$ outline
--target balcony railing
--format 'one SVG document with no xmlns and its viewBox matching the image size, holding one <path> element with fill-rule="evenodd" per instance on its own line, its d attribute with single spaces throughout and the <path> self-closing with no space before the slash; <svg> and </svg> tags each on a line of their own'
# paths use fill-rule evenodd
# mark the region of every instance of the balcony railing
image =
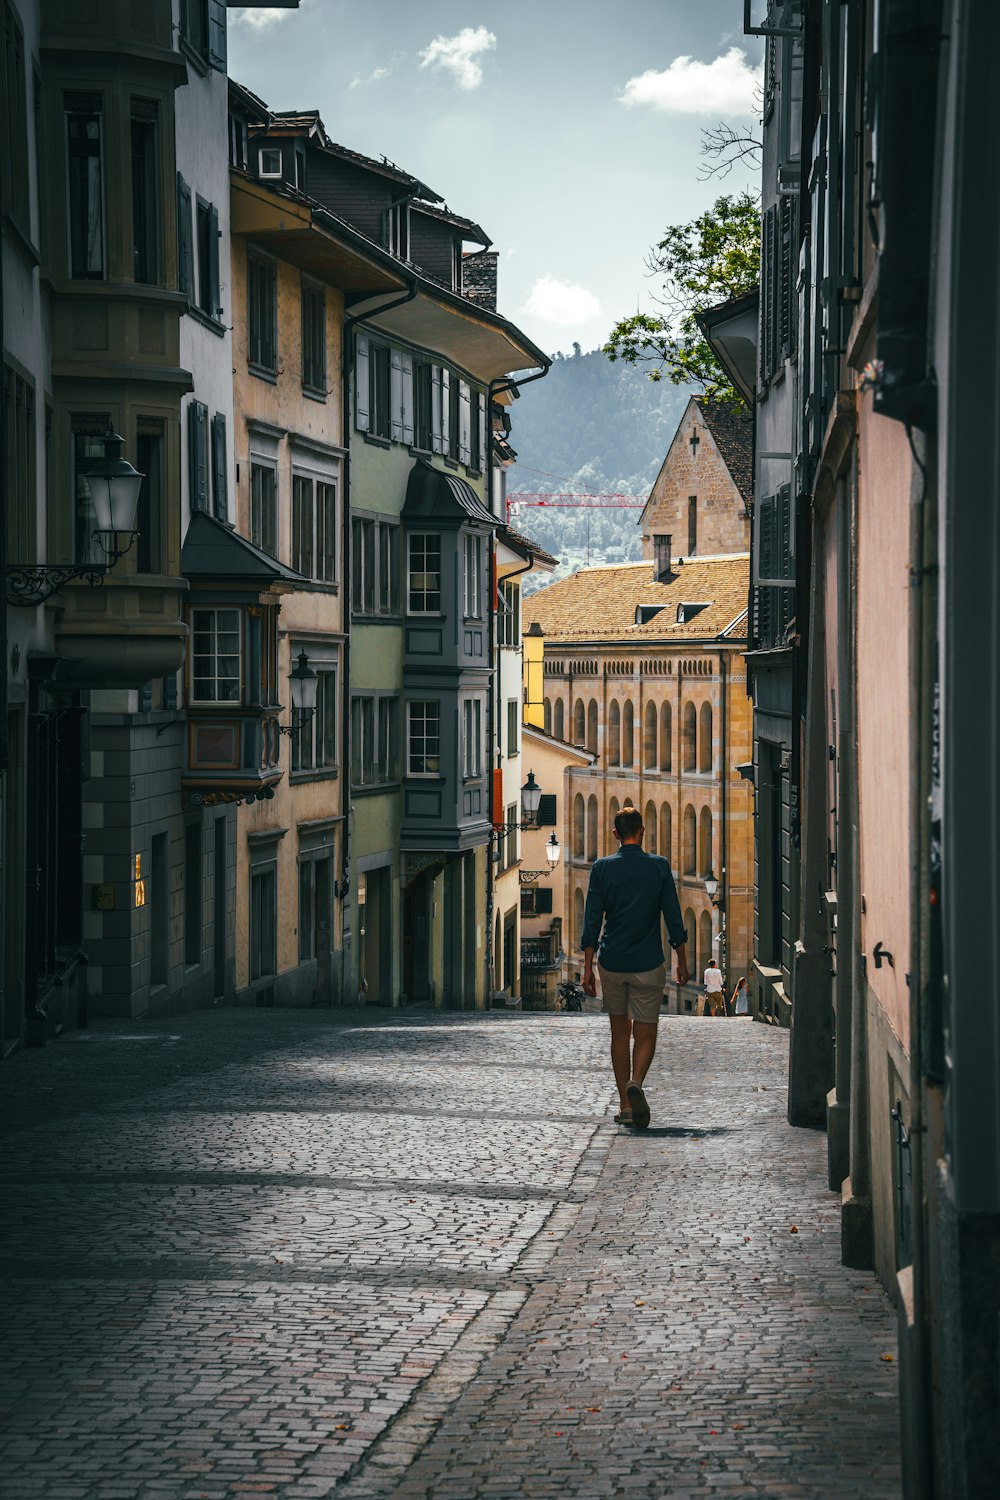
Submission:
<svg viewBox="0 0 1000 1500">
<path fill-rule="evenodd" d="M 536 936 L 521 938 L 521 966 L 523 971 L 538 971 L 555 969 L 560 966 L 565 956 L 562 945 L 561 919 L 555 918 L 549 930 Z"/>
</svg>

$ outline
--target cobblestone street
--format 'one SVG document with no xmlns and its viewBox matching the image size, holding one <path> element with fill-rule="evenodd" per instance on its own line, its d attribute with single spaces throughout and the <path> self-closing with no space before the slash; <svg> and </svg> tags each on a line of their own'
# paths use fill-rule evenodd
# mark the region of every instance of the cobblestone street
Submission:
<svg viewBox="0 0 1000 1500">
<path fill-rule="evenodd" d="M 241 1496 L 512 1500 L 516 1497 L 682 1497 L 709 1494 L 888 1500 L 899 1494 L 894 1315 L 873 1277 L 839 1265 L 839 1200 L 825 1189 L 825 1137 L 789 1128 L 783 1107 L 788 1034 L 741 1020 L 665 1019 L 649 1088 L 654 1123 L 643 1135 L 616 1128 L 604 1017 L 228 1011 L 117 1025 L 106 1022 L 4 1064 L 4 1348 L 0 1488 L 5 1500 L 223 1500 Z"/>
</svg>

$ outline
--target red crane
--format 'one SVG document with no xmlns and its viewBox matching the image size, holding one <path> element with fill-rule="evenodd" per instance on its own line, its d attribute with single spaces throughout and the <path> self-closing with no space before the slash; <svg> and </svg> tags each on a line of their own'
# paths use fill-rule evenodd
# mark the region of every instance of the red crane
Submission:
<svg viewBox="0 0 1000 1500">
<path fill-rule="evenodd" d="M 557 506 L 590 508 L 643 509 L 647 498 L 618 493 L 559 492 L 514 492 L 507 495 L 508 520 L 512 506 Z"/>
</svg>

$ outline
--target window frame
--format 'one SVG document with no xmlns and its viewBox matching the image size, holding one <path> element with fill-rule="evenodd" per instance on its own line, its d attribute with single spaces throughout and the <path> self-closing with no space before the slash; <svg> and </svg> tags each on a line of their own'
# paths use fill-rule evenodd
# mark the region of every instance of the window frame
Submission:
<svg viewBox="0 0 1000 1500">
<path fill-rule="evenodd" d="M 481 780 L 483 773 L 483 750 L 482 741 L 483 719 L 483 705 L 480 697 L 468 697 L 462 700 L 462 773 L 464 781 Z"/>
<path fill-rule="evenodd" d="M 197 605 L 190 608 L 191 644 L 188 659 L 187 684 L 189 705 L 196 707 L 233 707 L 243 703 L 245 695 L 245 619 L 243 610 L 236 606 L 207 606 Z M 217 669 L 221 654 L 218 644 L 220 632 L 218 621 L 219 615 L 233 615 L 236 619 L 236 675 L 223 677 Z M 196 691 L 196 661 L 201 657 L 213 660 L 217 666 L 210 677 L 203 679 L 217 684 L 221 682 L 236 682 L 236 696 L 199 696 Z M 194 647 L 199 628 L 196 616 L 213 616 L 212 632 L 213 648 L 210 653 L 197 653 Z M 233 634 L 231 627 L 225 633 Z"/>
<path fill-rule="evenodd" d="M 277 557 L 278 479 L 276 462 L 257 454 L 250 455 L 249 508 L 249 536 L 252 543 L 270 556 Z M 270 477 L 270 494 L 255 493 L 256 476 L 267 473 Z M 264 532 L 264 508 L 266 501 L 269 511 L 270 535 Z M 273 545 L 267 546 L 269 540 Z"/>
<path fill-rule="evenodd" d="M 30 240 L 31 197 L 28 139 L 27 54 L 25 48 L 23 27 L 18 13 L 9 0 L 3 0 L 3 29 L 0 39 L 3 51 L 2 77 L 5 85 L 5 121 L 8 145 L 0 155 L 0 198 L 3 210 Z"/>
<path fill-rule="evenodd" d="M 352 693 L 349 726 L 351 750 L 349 761 L 352 790 L 367 790 L 399 784 L 400 776 L 399 695 L 393 692 Z M 366 732 L 370 747 L 365 741 Z"/>
<path fill-rule="evenodd" d="M 301 327 L 301 382 L 303 391 L 317 399 L 326 400 L 328 393 L 326 325 L 327 306 L 325 285 L 303 275 L 300 285 Z"/>
<path fill-rule="evenodd" d="M 247 349 L 248 365 L 251 373 L 272 382 L 276 381 L 278 369 L 277 289 L 277 265 L 274 258 L 248 244 L 247 251 Z"/>
<path fill-rule="evenodd" d="M 463 584 L 465 620 L 482 620 L 484 616 L 483 537 L 481 533 L 467 530 L 464 534 L 463 556 L 465 566 Z"/>
<path fill-rule="evenodd" d="M 63 94 L 63 112 L 67 173 L 67 239 L 69 276 L 71 280 L 105 281 L 108 275 L 107 181 L 105 112 L 105 99 L 99 91 L 80 91 L 66 90 Z M 76 156 L 86 159 L 96 157 L 98 164 L 96 195 L 100 205 L 100 269 L 81 269 L 77 257 L 77 245 L 79 226 L 74 219 L 74 174 L 71 164 Z M 71 132 L 71 120 L 95 118 L 98 122 L 97 151 L 74 150 Z M 83 107 L 82 100 L 95 101 Z M 89 251 L 84 254 L 84 260 L 89 259 Z M 78 102 L 76 108 L 71 104 L 74 100 Z M 89 189 L 86 202 L 90 203 Z"/>
<path fill-rule="evenodd" d="M 317 698 L 315 710 L 306 723 L 293 726 L 290 775 L 314 777 L 336 774 L 340 764 L 339 686 L 340 680 L 340 657 L 335 647 L 318 645 L 314 642 L 292 640 L 290 651 L 290 665 L 294 665 L 300 650 L 305 649 L 309 656 L 310 665 L 317 675 Z"/>
<path fill-rule="evenodd" d="M 441 733 L 442 719 L 440 699 L 408 699 L 406 707 L 406 775 L 408 779 L 441 778 Z M 414 722 L 418 720 L 422 721 L 419 728 Z"/>
<path fill-rule="evenodd" d="M 442 618 L 443 553 L 441 533 L 432 531 L 411 531 L 406 534 L 407 569 L 406 574 L 406 614 L 413 617 Z M 414 569 L 414 543 L 422 543 L 426 554 L 430 549 L 425 545 L 431 541 L 437 546 L 437 568 L 428 567 L 426 555 L 423 568 L 419 570 Z M 426 578 L 434 576 L 436 571 L 437 589 L 424 586 L 418 590 L 414 589 L 412 580 L 417 576 Z M 425 601 L 422 606 L 414 604 L 414 599 L 419 596 Z M 436 598 L 438 603 L 433 608 L 425 602 Z"/>
</svg>

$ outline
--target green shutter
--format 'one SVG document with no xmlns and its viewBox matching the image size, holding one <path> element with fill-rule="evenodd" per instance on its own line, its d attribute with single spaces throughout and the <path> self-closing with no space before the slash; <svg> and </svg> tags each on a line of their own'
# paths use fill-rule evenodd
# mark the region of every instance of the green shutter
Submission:
<svg viewBox="0 0 1000 1500">
<path fill-rule="evenodd" d="M 370 426 L 369 345 L 368 339 L 360 334 L 355 339 L 355 424 L 358 431 L 367 432 Z"/>
<path fill-rule="evenodd" d="M 188 294 L 191 290 L 192 235 L 191 216 L 191 191 L 182 176 L 177 173 L 177 208 L 178 290 Z"/>
<path fill-rule="evenodd" d="M 556 794 L 542 794 L 539 801 L 537 816 L 537 826 L 552 827 L 556 826 L 557 821 Z"/>
<path fill-rule="evenodd" d="M 208 510 L 207 413 L 207 407 L 201 401 L 191 401 L 188 408 L 189 503 L 191 511 Z"/>
<path fill-rule="evenodd" d="M 219 243 L 220 236 L 218 211 L 214 205 L 209 205 L 209 254 L 210 264 L 209 268 L 210 312 L 212 317 L 221 317 L 222 311 L 220 289 L 220 266 Z"/>
<path fill-rule="evenodd" d="M 228 522 L 228 490 L 227 467 L 226 424 L 225 414 L 216 413 L 212 420 L 212 455 L 213 507 L 216 518 L 223 522 Z"/>
<path fill-rule="evenodd" d="M 208 35 L 209 61 L 212 68 L 224 73 L 227 69 L 226 0 L 208 0 Z"/>
<path fill-rule="evenodd" d="M 537 915 L 550 914 L 553 909 L 553 892 L 551 887 L 539 886 L 535 892 L 535 910 Z"/>
</svg>

